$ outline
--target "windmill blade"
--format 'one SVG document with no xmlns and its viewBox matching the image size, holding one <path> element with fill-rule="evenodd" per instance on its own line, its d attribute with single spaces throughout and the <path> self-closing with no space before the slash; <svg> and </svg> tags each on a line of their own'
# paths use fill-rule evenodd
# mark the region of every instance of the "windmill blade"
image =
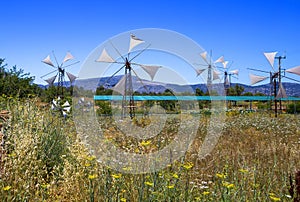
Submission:
<svg viewBox="0 0 300 202">
<path fill-rule="evenodd" d="M 131 52 L 132 49 L 136 46 L 142 43 L 144 43 L 144 41 L 136 37 L 135 35 L 131 34 L 130 38 L 130 42 L 129 51 L 127 52 Z"/>
<path fill-rule="evenodd" d="M 49 55 L 43 60 L 42 61 L 42 62 L 49 65 L 53 67 L 55 67 L 52 62 L 50 58 L 50 55 Z"/>
<path fill-rule="evenodd" d="M 226 61 L 222 62 L 224 69 L 228 68 L 227 67 L 227 63 L 228 65 L 229 61 Z"/>
<path fill-rule="evenodd" d="M 252 74 L 249 74 L 251 85 L 253 85 L 259 82 L 266 80 L 268 77 L 260 76 Z"/>
<path fill-rule="evenodd" d="M 213 71 L 213 78 L 211 79 L 216 80 L 220 79 L 219 75 L 222 73 L 214 70 Z"/>
<path fill-rule="evenodd" d="M 150 47 L 151 44 L 150 44 L 145 48 L 132 58 L 131 58 L 129 62 L 130 62 L 140 55 L 146 50 Z M 136 65 L 138 65 L 137 63 Z"/>
<path fill-rule="evenodd" d="M 207 69 L 195 69 L 196 73 L 197 73 L 197 77 L 205 71 Z"/>
<path fill-rule="evenodd" d="M 161 69 L 161 66 L 149 65 L 139 65 L 144 71 L 148 73 L 151 78 L 152 81 L 157 72 L 160 67 Z"/>
<path fill-rule="evenodd" d="M 125 85 L 126 79 L 126 75 L 124 75 L 120 80 L 112 89 L 114 91 L 118 92 L 122 95 L 124 96 L 125 92 Z"/>
<path fill-rule="evenodd" d="M 59 70 L 54 70 L 40 77 L 43 78 Z"/>
<path fill-rule="evenodd" d="M 72 59 L 74 59 L 73 54 L 72 56 L 70 52 L 67 52 L 65 57 L 63 61 L 63 63 L 64 63 Z"/>
<path fill-rule="evenodd" d="M 77 77 L 74 75 L 68 72 L 66 72 L 67 75 L 71 83 L 72 84 L 75 80 Z"/>
<path fill-rule="evenodd" d="M 300 82 L 299 80 L 291 78 L 286 76 L 281 76 L 290 80 L 292 80 L 298 82 Z"/>
<path fill-rule="evenodd" d="M 235 70 L 233 70 L 229 72 L 230 74 L 237 75 L 239 74 L 239 70 L 237 69 Z"/>
<path fill-rule="evenodd" d="M 70 105 L 68 101 L 67 101 L 61 106 L 64 107 L 69 107 Z"/>
<path fill-rule="evenodd" d="M 222 56 L 218 58 L 214 63 L 221 63 L 225 62 L 224 57 L 225 56 Z"/>
<path fill-rule="evenodd" d="M 132 72 L 133 71 L 135 75 L 141 83 L 143 87 L 144 87 L 147 92 L 149 92 L 148 88 L 146 86 L 143 82 L 142 80 L 132 68 Z"/>
<path fill-rule="evenodd" d="M 70 105 L 69 107 L 65 107 L 64 106 L 63 111 L 65 111 L 69 113 L 71 109 Z"/>
<path fill-rule="evenodd" d="M 57 73 L 56 75 L 45 80 L 49 85 L 53 85 L 55 80 L 57 76 Z"/>
<path fill-rule="evenodd" d="M 268 73 L 269 74 L 271 72 L 262 70 L 251 68 L 247 68 L 247 69 L 259 72 Z"/>
<path fill-rule="evenodd" d="M 279 85 L 279 89 L 277 94 L 276 99 L 285 98 L 287 98 L 287 95 L 285 90 L 281 82 Z"/>
<path fill-rule="evenodd" d="M 104 48 L 100 56 L 96 61 L 97 62 L 101 62 L 114 63 L 115 61 L 107 52 L 105 48 Z"/>
<path fill-rule="evenodd" d="M 64 68 L 74 65 L 80 62 L 81 61 L 77 61 L 77 62 L 72 63 L 68 65 L 64 66 Z"/>
<path fill-rule="evenodd" d="M 276 71 L 274 69 L 274 65 L 275 55 L 279 52 L 265 52 L 264 54 L 266 58 L 270 64 L 273 70 Z"/>
<path fill-rule="evenodd" d="M 300 75 L 300 66 L 297 66 L 286 70 L 286 72 L 292 73 L 295 74 Z"/>
<path fill-rule="evenodd" d="M 200 54 L 200 55 L 204 61 L 208 64 L 210 63 L 207 61 L 207 52 L 206 51 Z"/>
<path fill-rule="evenodd" d="M 118 69 L 115 73 L 104 82 L 104 84 L 108 83 L 110 80 L 111 79 L 119 72 L 127 65 L 124 65 Z"/>
</svg>

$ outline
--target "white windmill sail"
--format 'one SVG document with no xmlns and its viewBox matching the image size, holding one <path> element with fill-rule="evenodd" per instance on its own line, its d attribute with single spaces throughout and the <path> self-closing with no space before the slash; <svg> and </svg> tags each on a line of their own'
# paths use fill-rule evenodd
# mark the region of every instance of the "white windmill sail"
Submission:
<svg viewBox="0 0 300 202">
<path fill-rule="evenodd" d="M 225 61 L 223 62 L 222 63 L 225 70 L 227 67 L 227 65 L 229 61 Z"/>
<path fill-rule="evenodd" d="M 253 85 L 257 83 L 267 79 L 269 77 L 260 76 L 252 74 L 249 74 L 251 85 Z"/>
<path fill-rule="evenodd" d="M 238 75 L 239 74 L 239 70 L 237 69 L 235 70 L 230 71 L 231 75 L 232 74 Z"/>
<path fill-rule="evenodd" d="M 65 57 L 63 61 L 63 63 L 64 63 L 72 59 L 74 59 L 74 58 L 71 54 L 70 52 L 67 52 Z"/>
<path fill-rule="evenodd" d="M 219 76 L 221 73 L 220 72 L 213 70 L 213 80 L 217 80 L 221 78 Z"/>
<path fill-rule="evenodd" d="M 66 72 L 67 75 L 71 83 L 72 84 L 75 80 L 77 77 L 74 75 L 68 72 Z"/>
<path fill-rule="evenodd" d="M 272 67 L 274 71 L 274 65 L 275 55 L 279 52 L 270 52 L 266 53 L 266 51 L 264 54 L 271 66 L 272 66 Z"/>
<path fill-rule="evenodd" d="M 198 76 L 203 73 L 206 69 L 195 69 L 195 70 L 197 74 L 197 76 Z"/>
<path fill-rule="evenodd" d="M 126 94 L 125 93 L 125 87 L 126 75 L 124 75 L 120 80 L 112 89 L 112 90 L 117 92 L 121 94 L 122 95 Z"/>
<path fill-rule="evenodd" d="M 276 98 L 277 99 L 283 98 L 287 98 L 287 95 L 285 90 L 282 84 L 283 83 L 280 83 L 278 92 Z"/>
<path fill-rule="evenodd" d="M 159 68 L 161 68 L 161 66 L 144 65 L 140 65 L 144 71 L 145 71 L 150 75 L 151 79 L 152 81 Z"/>
<path fill-rule="evenodd" d="M 100 56 L 96 61 L 99 62 L 105 62 L 112 63 L 116 61 L 107 53 L 106 49 L 103 49 L 103 50 Z"/>
<path fill-rule="evenodd" d="M 286 72 L 292 73 L 295 74 L 300 75 L 300 66 L 297 66 L 286 70 Z"/>
<path fill-rule="evenodd" d="M 49 65 L 54 67 L 54 66 L 50 58 L 50 55 L 49 55 L 43 60 L 42 61 L 42 62 Z"/>
<path fill-rule="evenodd" d="M 200 55 L 207 64 L 208 64 L 207 57 L 207 52 L 206 51 L 200 54 Z"/>
<path fill-rule="evenodd" d="M 57 75 L 54 76 L 49 78 L 45 80 L 49 85 L 53 85 L 54 82 L 57 76 Z"/>
<path fill-rule="evenodd" d="M 136 46 L 142 43 L 144 43 L 144 41 L 136 37 L 135 35 L 131 34 L 130 38 L 130 42 L 129 51 L 127 52 L 129 52 Z"/>
<path fill-rule="evenodd" d="M 218 58 L 214 63 L 224 63 L 225 62 L 224 57 L 225 56 L 222 56 Z"/>
<path fill-rule="evenodd" d="M 67 100 L 62 106 L 62 107 L 66 107 L 70 106 L 69 102 Z"/>
</svg>

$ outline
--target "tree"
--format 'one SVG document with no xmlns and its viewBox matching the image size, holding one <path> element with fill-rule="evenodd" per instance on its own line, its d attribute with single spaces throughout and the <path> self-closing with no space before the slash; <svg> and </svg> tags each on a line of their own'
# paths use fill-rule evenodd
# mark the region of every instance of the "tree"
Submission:
<svg viewBox="0 0 300 202">
<path fill-rule="evenodd" d="M 19 69 L 15 66 L 9 69 L 5 68 L 8 65 L 4 63 L 5 59 L 0 59 L 0 95 L 5 95 L 11 97 L 15 97 L 24 98 L 29 96 L 30 95 L 40 95 L 42 91 L 43 90 L 37 86 L 39 85 L 33 84 L 34 78 L 32 75 L 31 77 L 29 73 L 24 73 L 24 69 Z"/>
</svg>

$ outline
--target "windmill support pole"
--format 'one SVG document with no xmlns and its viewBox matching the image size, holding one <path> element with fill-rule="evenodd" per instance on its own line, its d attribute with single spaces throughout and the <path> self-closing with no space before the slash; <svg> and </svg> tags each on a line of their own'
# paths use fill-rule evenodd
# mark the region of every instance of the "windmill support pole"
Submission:
<svg viewBox="0 0 300 202">
<path fill-rule="evenodd" d="M 277 117 L 277 104 L 276 91 L 276 87 L 277 83 L 276 85 L 276 80 L 274 77 L 274 96 L 275 110 L 275 117 Z"/>
<path fill-rule="evenodd" d="M 281 61 L 282 59 L 286 59 L 286 56 L 277 56 L 279 57 L 275 57 L 275 59 L 278 59 L 278 71 L 279 75 L 278 76 L 278 81 L 279 87 L 280 89 L 281 81 Z M 282 102 L 280 98 L 279 103 L 280 107 L 280 111 L 282 111 Z"/>
</svg>

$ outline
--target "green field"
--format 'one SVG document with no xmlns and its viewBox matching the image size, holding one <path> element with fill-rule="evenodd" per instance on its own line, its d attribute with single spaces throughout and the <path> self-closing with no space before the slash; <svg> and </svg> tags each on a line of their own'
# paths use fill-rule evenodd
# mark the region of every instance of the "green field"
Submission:
<svg viewBox="0 0 300 202">
<path fill-rule="evenodd" d="M 211 153 L 203 158 L 199 158 L 198 153 L 207 131 L 210 115 L 203 115 L 200 119 L 197 135 L 185 156 L 170 164 L 162 170 L 153 173 L 137 174 L 128 174 L 116 171 L 97 162 L 96 157 L 90 155 L 77 134 L 74 122 L 71 117 L 64 119 L 58 114 L 52 112 L 48 106 L 43 107 L 34 99 L 22 101 L 10 98 L 1 98 L 0 110 L 9 110 L 9 116 L 7 121 L 1 120 L 5 136 L 4 143 L 1 147 L 0 182 L 0 201 L 293 201 L 290 191 L 290 176 L 293 184 L 295 184 L 295 172 L 300 170 L 300 119 L 299 115 L 282 114 L 275 118 L 266 113 L 254 113 L 240 114 L 231 112 L 227 114 L 224 127 L 218 143 Z M 106 128 L 105 137 L 114 144 L 131 152 L 141 153 L 150 152 L 160 149 L 157 145 L 158 138 L 142 142 L 120 135 L 110 118 L 100 117 L 100 123 Z M 170 120 L 162 132 L 162 137 L 166 145 L 171 140 L 179 123 L 175 120 Z M 142 126 L 148 120 L 139 120 L 134 123 Z"/>
</svg>

